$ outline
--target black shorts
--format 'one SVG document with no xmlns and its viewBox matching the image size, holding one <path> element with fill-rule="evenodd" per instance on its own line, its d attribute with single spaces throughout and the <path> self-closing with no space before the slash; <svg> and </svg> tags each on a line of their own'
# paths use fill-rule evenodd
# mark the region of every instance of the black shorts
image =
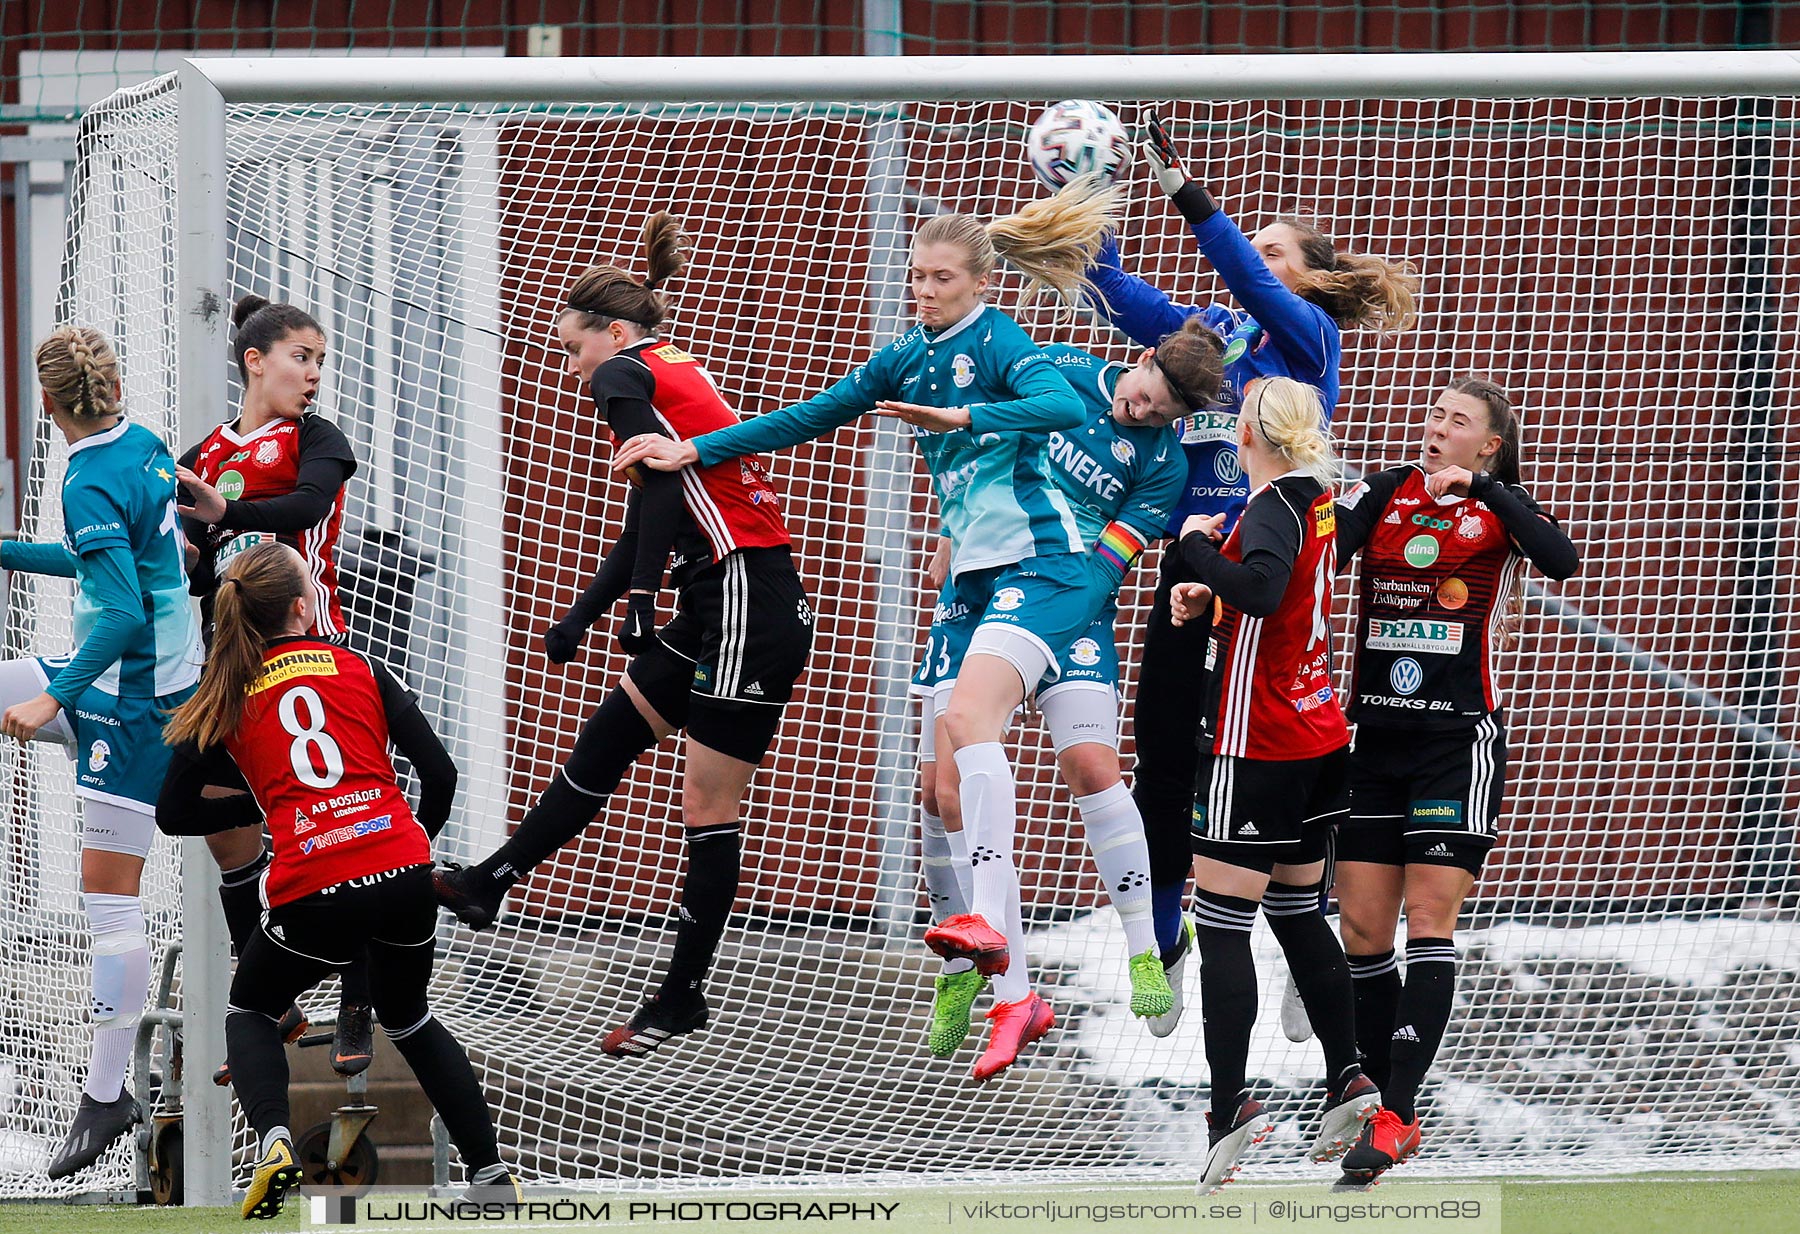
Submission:
<svg viewBox="0 0 1800 1234">
<path fill-rule="evenodd" d="M 397 1033 L 420 1021 L 427 1012 L 427 990 L 434 960 L 438 910 L 430 879 L 431 865 L 422 864 L 354 879 L 265 910 L 260 928 L 250 936 L 233 978 L 229 999 L 231 1007 L 278 1019 L 298 995 L 366 954 L 370 962 L 370 986 L 377 1015 L 384 1026 Z"/>
<path fill-rule="evenodd" d="M 1502 714 L 1496 711 L 1472 728 L 1445 732 L 1359 725 L 1350 760 L 1351 815 L 1339 838 L 1337 860 L 1392 865 L 1418 864 L 1456 866 L 1478 875 L 1486 856 L 1496 840 L 1508 757 Z"/>
<path fill-rule="evenodd" d="M 1344 821 L 1348 808 L 1348 747 L 1315 758 L 1296 760 L 1262 760 L 1202 753 L 1197 776 L 1190 835 L 1193 854 L 1268 874 L 1276 864 L 1303 865 L 1326 859 L 1331 846 L 1333 828 Z"/>
<path fill-rule="evenodd" d="M 697 574 L 681 592 L 676 617 L 658 632 L 658 646 L 631 661 L 627 674 L 657 714 L 708 747 L 747 762 L 759 762 L 772 740 L 812 647 L 814 617 L 787 547 L 741 549 Z"/>
</svg>

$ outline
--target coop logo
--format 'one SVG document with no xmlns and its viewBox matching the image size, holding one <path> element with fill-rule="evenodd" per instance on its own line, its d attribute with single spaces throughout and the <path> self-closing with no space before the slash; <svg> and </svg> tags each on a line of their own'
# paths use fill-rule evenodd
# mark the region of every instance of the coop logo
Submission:
<svg viewBox="0 0 1800 1234">
<path fill-rule="evenodd" d="M 1234 485 L 1242 478 L 1241 462 L 1234 450 L 1221 450 L 1215 454 L 1213 467 L 1216 476 L 1223 484 Z"/>
<path fill-rule="evenodd" d="M 1450 520 L 1440 519 L 1422 512 L 1417 512 L 1411 516 L 1411 524 L 1430 528 L 1434 530 L 1450 530 L 1453 524 Z"/>
<path fill-rule="evenodd" d="M 1004 612 L 1011 612 L 1021 607 L 1025 597 L 1023 590 L 1015 587 L 1006 587 L 995 593 L 993 604 L 995 608 Z"/>
<path fill-rule="evenodd" d="M 110 761 L 110 748 L 106 741 L 97 739 L 92 744 L 88 757 L 88 767 L 91 772 L 98 774 L 106 769 Z"/>
<path fill-rule="evenodd" d="M 952 360 L 952 377 L 954 385 L 959 388 L 965 388 L 971 385 L 975 379 L 975 373 L 972 359 L 966 353 L 958 353 Z"/>
<path fill-rule="evenodd" d="M 1390 682 L 1394 691 L 1403 696 L 1409 696 L 1417 692 L 1423 684 L 1423 670 L 1418 661 L 1408 657 L 1402 657 L 1394 662 L 1390 671 Z"/>
</svg>

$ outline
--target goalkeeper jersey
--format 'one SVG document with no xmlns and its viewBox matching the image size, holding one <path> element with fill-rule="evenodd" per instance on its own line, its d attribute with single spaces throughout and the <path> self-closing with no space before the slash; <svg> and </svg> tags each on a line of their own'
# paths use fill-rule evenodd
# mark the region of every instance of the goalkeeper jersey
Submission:
<svg viewBox="0 0 1800 1234">
<path fill-rule="evenodd" d="M 953 543 L 953 576 L 1046 555 L 1087 552 L 1087 544 L 1068 500 L 1051 479 L 1048 433 L 1084 426 L 1086 413 L 1082 402 L 1045 355 L 1007 314 L 984 303 L 956 324 L 935 332 L 916 325 L 830 388 L 809 400 L 693 439 L 703 466 L 713 466 L 728 458 L 784 448 L 822 435 L 891 400 L 944 408 L 968 408 L 971 425 L 942 433 L 908 426 L 930 473 L 939 502 L 943 530 Z"/>
</svg>

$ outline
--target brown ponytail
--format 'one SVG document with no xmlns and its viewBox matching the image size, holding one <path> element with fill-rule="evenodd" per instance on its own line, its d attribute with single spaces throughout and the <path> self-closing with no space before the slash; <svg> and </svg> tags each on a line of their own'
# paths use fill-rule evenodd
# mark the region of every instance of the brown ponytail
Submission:
<svg viewBox="0 0 1800 1234">
<path fill-rule="evenodd" d="M 1196 314 L 1189 317 L 1179 329 L 1165 336 L 1155 347 L 1155 363 L 1174 395 L 1192 411 L 1200 411 L 1215 400 L 1224 382 L 1224 341 Z"/>
<path fill-rule="evenodd" d="M 35 361 L 39 382 L 56 406 L 66 414 L 85 420 L 108 418 L 123 414 L 118 394 L 120 378 L 116 354 L 105 336 L 91 326 L 64 326 L 46 337 L 36 348 Z"/>
<path fill-rule="evenodd" d="M 1482 377 L 1470 375 L 1454 379 L 1446 387 L 1447 391 L 1468 395 L 1486 405 L 1489 431 L 1501 438 L 1501 447 L 1484 470 L 1500 485 L 1518 485 L 1521 481 L 1520 465 L 1521 427 L 1517 412 L 1505 390 L 1496 383 Z M 1516 646 L 1524 608 L 1519 574 L 1514 572 L 1507 594 L 1496 598 L 1496 605 L 1503 613 L 1499 628 L 1503 645 L 1509 648 Z"/>
<path fill-rule="evenodd" d="M 648 276 L 641 283 L 622 268 L 610 264 L 591 267 L 578 277 L 567 294 L 564 311 L 581 314 L 580 325 L 582 329 L 599 330 L 616 320 L 631 323 L 653 333 L 667 316 L 669 305 L 659 289 L 685 270 L 692 245 L 690 239 L 674 216 L 663 210 L 648 218 L 641 238 Z"/>
<path fill-rule="evenodd" d="M 247 692 L 262 675 L 265 654 L 269 641 L 285 632 L 293 600 L 302 595 L 310 582 L 303 564 L 291 548 L 274 542 L 260 544 L 242 553 L 231 563 L 212 601 L 216 633 L 195 695 L 175 711 L 164 728 L 164 741 L 171 746 L 192 740 L 201 750 L 217 744 L 235 733 L 242 724 Z"/>
<path fill-rule="evenodd" d="M 1416 322 L 1415 299 L 1419 284 L 1418 275 L 1409 262 L 1391 263 L 1376 257 L 1339 252 L 1335 244 L 1310 222 L 1288 215 L 1275 221 L 1294 229 L 1308 269 L 1302 272 L 1294 292 L 1325 310 L 1343 328 L 1370 326 L 1388 333 L 1400 333 Z"/>
</svg>

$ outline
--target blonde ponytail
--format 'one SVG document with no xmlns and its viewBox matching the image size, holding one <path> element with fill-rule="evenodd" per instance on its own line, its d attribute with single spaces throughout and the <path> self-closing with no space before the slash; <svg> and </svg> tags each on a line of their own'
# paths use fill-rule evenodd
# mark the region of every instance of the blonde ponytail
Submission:
<svg viewBox="0 0 1800 1234">
<path fill-rule="evenodd" d="M 95 328 L 83 326 L 64 326 L 46 337 L 35 350 L 35 363 L 40 384 L 57 407 L 66 414 L 85 420 L 109 418 L 123 414 L 118 393 L 120 379 L 117 356 L 108 340 Z"/>
<path fill-rule="evenodd" d="M 1106 235 L 1118 226 L 1123 200 L 1122 190 L 1091 174 L 1075 178 L 1050 198 L 1036 200 L 1015 214 L 991 221 L 986 229 L 997 254 L 1030 277 L 1032 294 L 1053 294 L 1072 307 L 1085 298 L 1091 303 L 1104 304 L 1104 298 L 1084 274 L 1095 260 Z"/>
</svg>

